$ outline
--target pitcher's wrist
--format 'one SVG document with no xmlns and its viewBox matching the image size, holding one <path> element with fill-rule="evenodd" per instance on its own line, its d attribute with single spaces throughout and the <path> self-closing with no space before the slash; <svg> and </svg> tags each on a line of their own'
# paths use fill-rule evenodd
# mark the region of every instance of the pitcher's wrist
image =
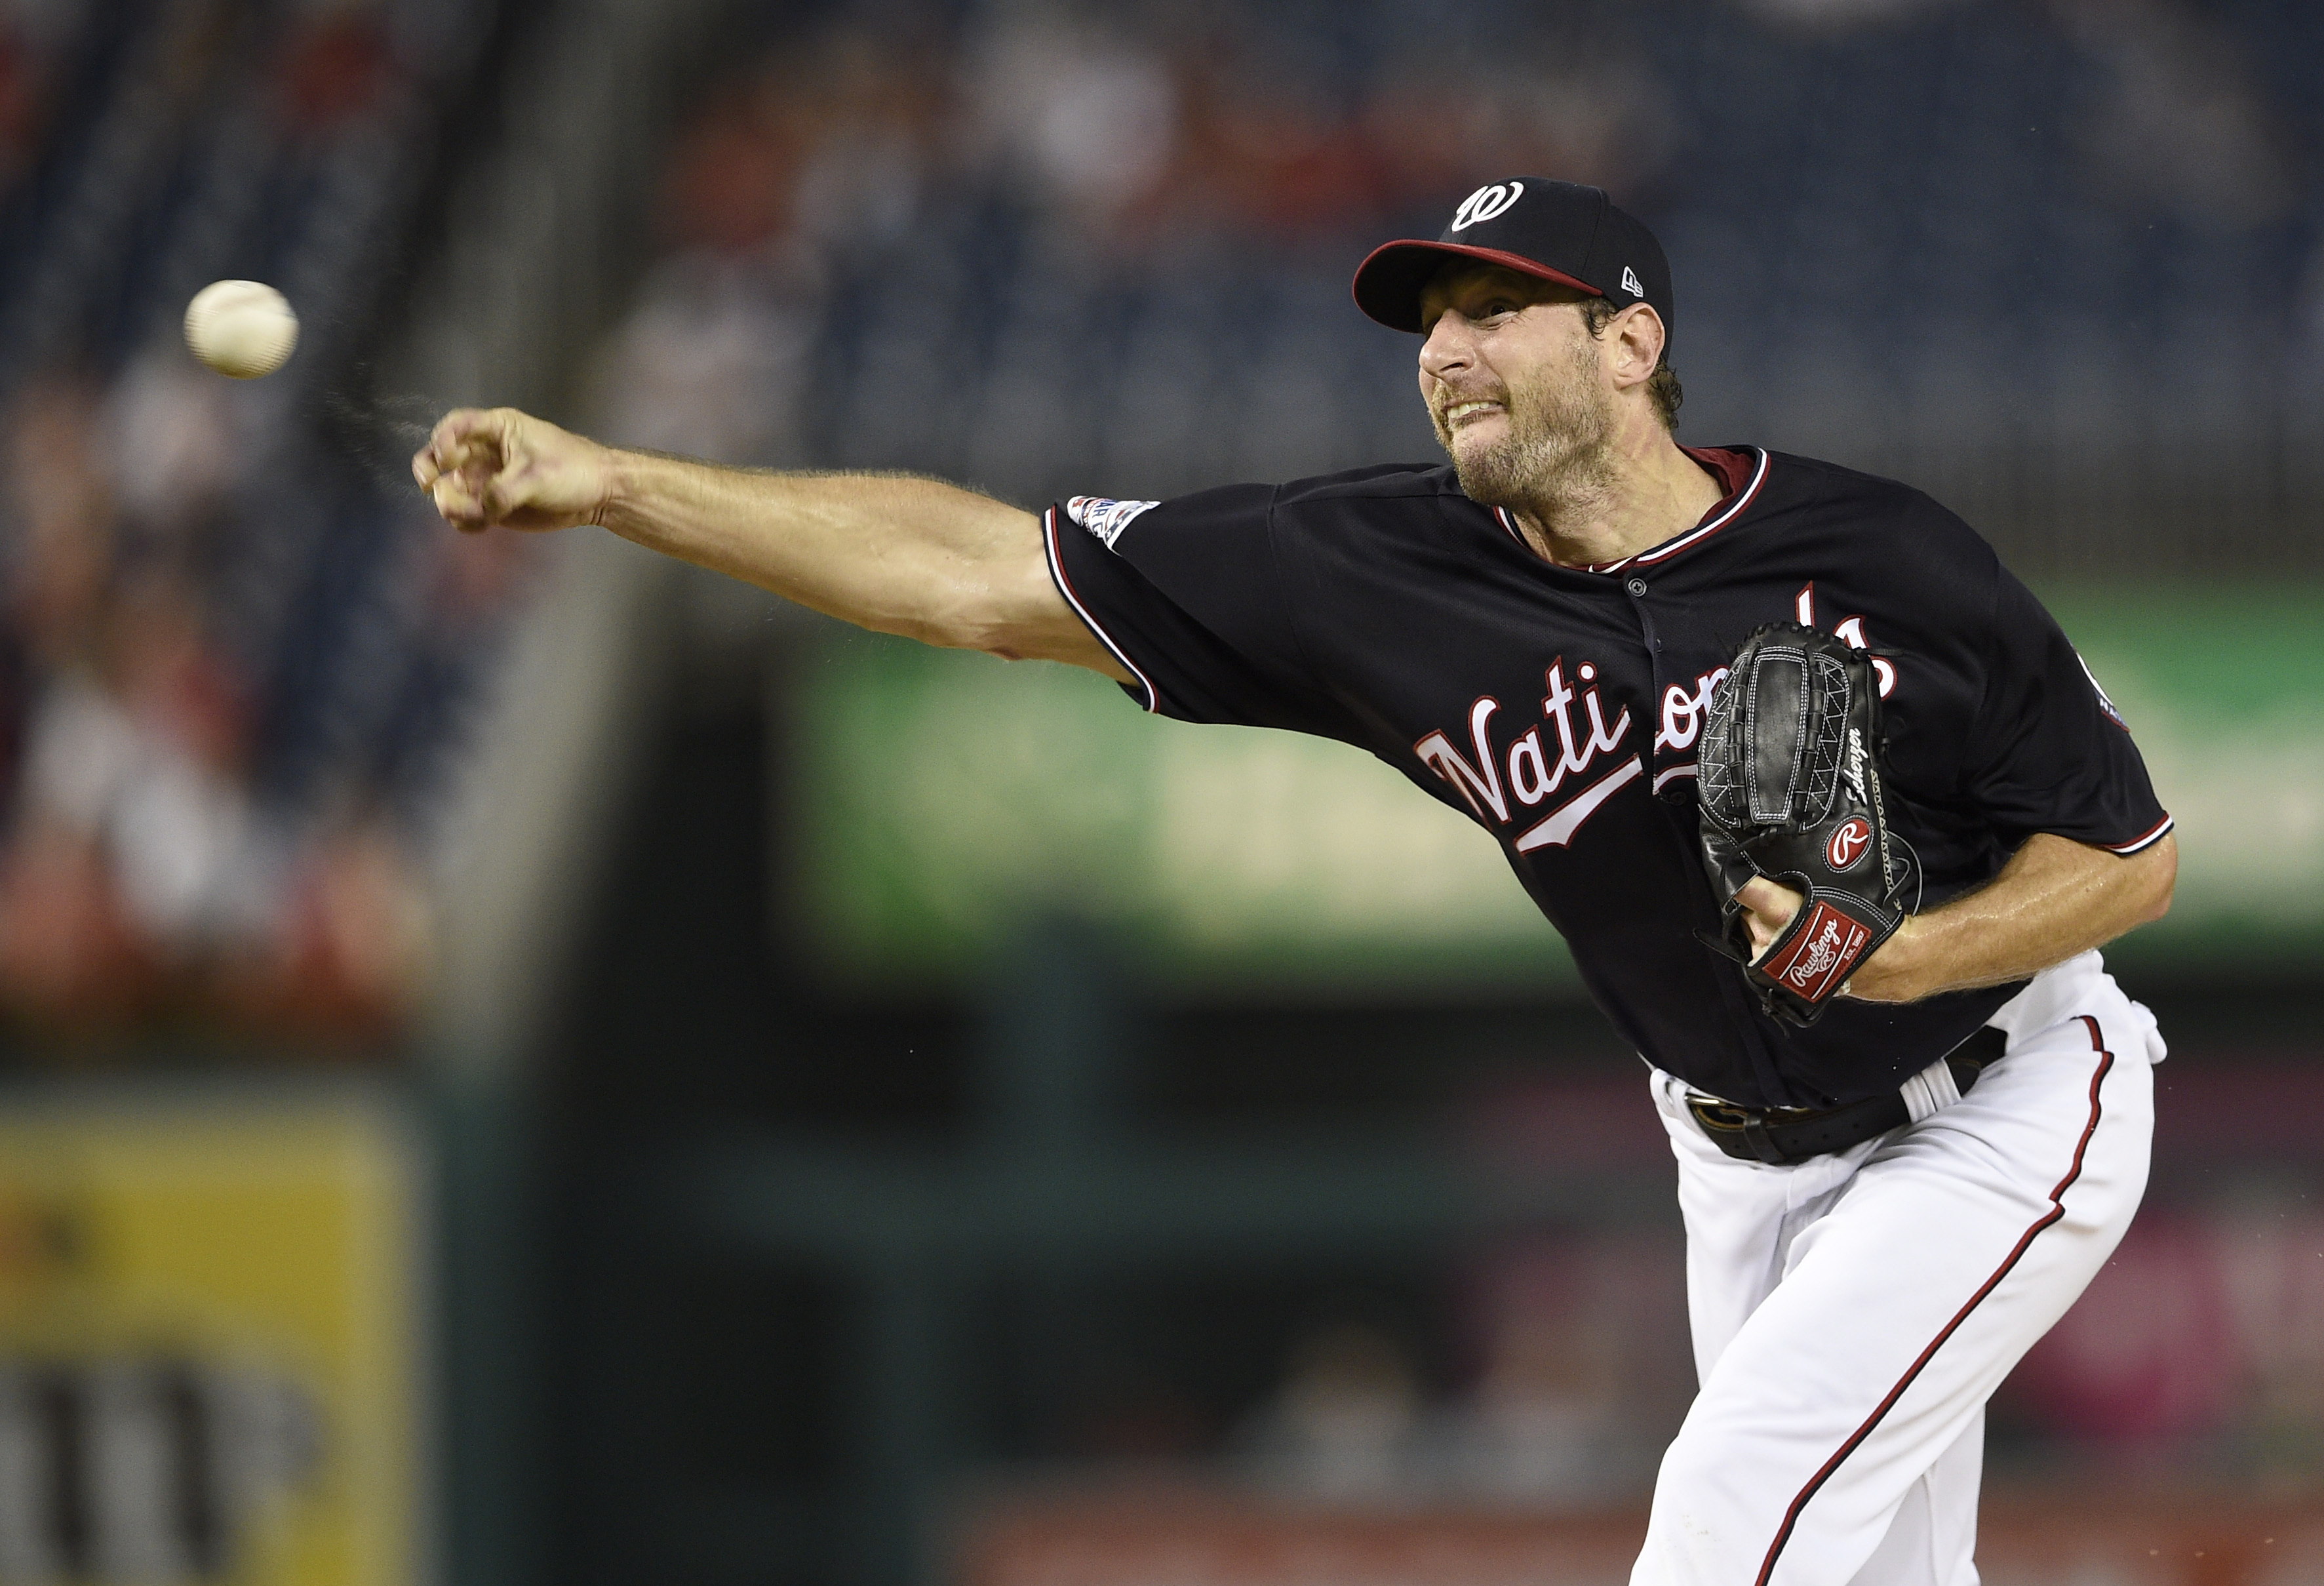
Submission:
<svg viewBox="0 0 2324 1586">
<path fill-rule="evenodd" d="M 598 489 L 595 502 L 586 520 L 589 524 L 618 530 L 616 519 L 634 499 L 634 482 L 632 466 L 638 459 L 635 454 L 593 442 Z"/>
<path fill-rule="evenodd" d="M 1895 932 L 1871 954 L 1849 980 L 1842 994 L 1859 1000 L 1882 1002 L 1908 1002 L 1933 993 L 1936 989 L 1926 955 L 1929 944 L 1922 921 L 1915 916 L 1906 916 Z"/>
</svg>

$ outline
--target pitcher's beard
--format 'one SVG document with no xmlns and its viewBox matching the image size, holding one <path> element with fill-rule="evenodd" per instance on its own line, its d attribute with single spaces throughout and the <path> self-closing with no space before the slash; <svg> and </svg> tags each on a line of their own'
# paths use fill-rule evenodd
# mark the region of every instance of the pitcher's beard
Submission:
<svg viewBox="0 0 2324 1586">
<path fill-rule="evenodd" d="M 1465 454 L 1454 448 L 1452 434 L 1437 420 L 1438 438 L 1452 459 L 1463 493 L 1480 504 L 1519 510 L 1545 510 L 1554 517 L 1557 508 L 1600 494 L 1613 484 L 1616 475 L 1613 443 L 1616 423 L 1612 397 L 1596 383 L 1594 358 L 1578 356 L 1569 380 L 1545 381 L 1508 392 L 1507 434 L 1496 446 Z"/>
</svg>

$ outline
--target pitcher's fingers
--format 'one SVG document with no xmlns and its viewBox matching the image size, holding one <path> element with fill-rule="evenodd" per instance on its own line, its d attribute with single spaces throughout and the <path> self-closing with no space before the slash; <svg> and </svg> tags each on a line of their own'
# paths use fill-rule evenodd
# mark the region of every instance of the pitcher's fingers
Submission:
<svg viewBox="0 0 2324 1586">
<path fill-rule="evenodd" d="M 490 521 L 498 522 L 539 499 L 542 471 L 539 460 L 527 447 L 516 446 L 506 447 L 497 460 L 499 467 L 482 477 L 477 493 L 482 509 Z"/>
<path fill-rule="evenodd" d="M 1805 901 L 1802 893 L 1789 887 L 1763 876 L 1754 876 L 1736 890 L 1737 900 L 1755 914 L 1787 919 Z"/>
<path fill-rule="evenodd" d="M 466 508 L 457 475 L 438 473 L 428 483 L 427 489 L 431 503 L 438 513 L 448 521 L 455 521 Z"/>
<path fill-rule="evenodd" d="M 1756 952 L 1763 952 L 1783 933 L 1805 900 L 1802 893 L 1763 877 L 1755 877 L 1737 890 L 1736 898 L 1746 912 L 1746 923 Z"/>
<path fill-rule="evenodd" d="M 464 408 L 448 412 L 435 425 L 425 450 L 442 472 L 458 469 L 481 456 L 488 456 L 496 464 L 508 429 L 503 410 Z"/>
<path fill-rule="evenodd" d="M 480 504 L 458 473 L 440 474 L 432 483 L 429 493 L 437 511 L 448 522 L 460 529 L 472 531 L 486 527 L 486 520 Z"/>
<path fill-rule="evenodd" d="M 449 468 L 457 438 L 465 432 L 466 426 L 462 422 L 466 410 L 453 410 L 440 418 L 431 429 L 426 440 L 417 456 L 429 460 L 438 473 Z"/>
</svg>

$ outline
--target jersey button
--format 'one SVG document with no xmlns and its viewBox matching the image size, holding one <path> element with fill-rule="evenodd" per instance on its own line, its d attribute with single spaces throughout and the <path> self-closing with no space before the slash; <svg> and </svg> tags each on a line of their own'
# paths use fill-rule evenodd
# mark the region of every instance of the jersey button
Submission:
<svg viewBox="0 0 2324 1586">
<path fill-rule="evenodd" d="M 1647 592 L 1647 583 L 1642 578 L 1634 576 L 1628 580 L 1626 586 L 1628 593 L 1634 597 L 1642 596 Z"/>
</svg>

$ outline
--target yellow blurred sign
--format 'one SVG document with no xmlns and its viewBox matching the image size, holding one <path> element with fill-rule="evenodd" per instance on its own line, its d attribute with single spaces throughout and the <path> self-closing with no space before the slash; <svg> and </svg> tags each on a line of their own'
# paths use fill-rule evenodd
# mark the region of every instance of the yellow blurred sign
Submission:
<svg viewBox="0 0 2324 1586">
<path fill-rule="evenodd" d="M 360 1095 L 277 1102 L 255 1094 L 163 1095 L 116 1091 L 0 1105 L 0 1582 L 161 1586 L 401 1586 L 418 1578 L 419 1169 L 409 1130 L 395 1110 Z"/>
</svg>

